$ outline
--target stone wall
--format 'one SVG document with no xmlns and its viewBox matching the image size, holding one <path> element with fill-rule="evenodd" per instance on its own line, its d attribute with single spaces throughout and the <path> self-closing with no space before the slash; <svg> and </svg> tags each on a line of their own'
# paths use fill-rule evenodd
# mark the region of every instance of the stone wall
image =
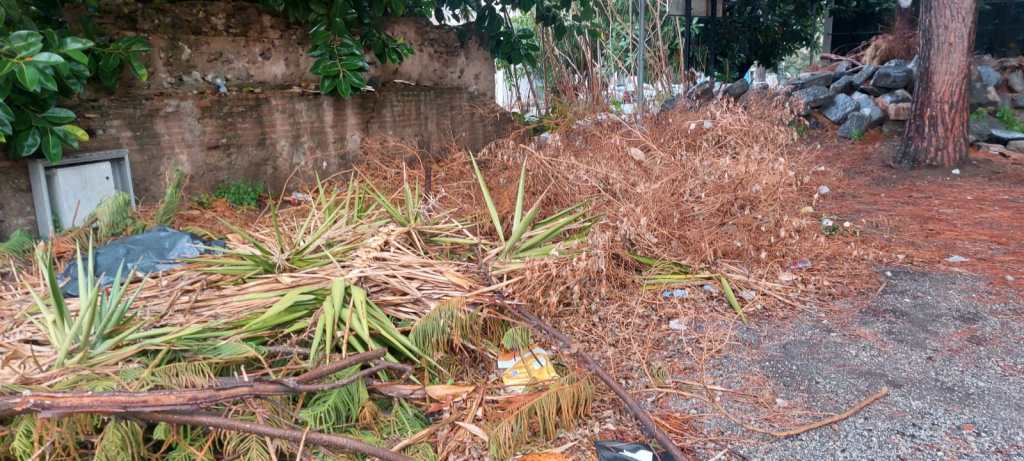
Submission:
<svg viewBox="0 0 1024 461">
<path fill-rule="evenodd" d="M 125 32 L 146 31 L 154 49 L 149 55 L 152 78 L 142 84 L 126 74 L 122 87 L 111 95 L 95 88 L 73 106 L 93 140 L 83 145 L 84 151 L 128 148 L 136 193 L 142 203 L 159 201 L 168 171 L 179 166 L 190 174 L 190 193 L 208 191 L 221 181 L 244 178 L 261 180 L 276 192 L 294 172 L 293 182 L 331 175 L 360 161 L 362 141 L 372 138 L 399 139 L 428 152 L 439 151 L 453 141 L 476 150 L 511 130 L 513 120 L 494 103 L 494 61 L 476 40 L 462 42 L 454 31 L 417 20 L 402 19 L 388 25 L 387 29 L 414 45 L 416 53 L 400 66 L 374 66 L 370 80 L 375 89 L 346 100 L 318 95 L 306 53 L 305 32 L 248 4 L 192 2 L 143 7 L 110 23 Z M 25 163 L 3 160 L 0 165 L 0 238 L 17 228 L 36 230 Z M 211 81 L 224 79 L 229 94 L 218 94 Z"/>
</svg>

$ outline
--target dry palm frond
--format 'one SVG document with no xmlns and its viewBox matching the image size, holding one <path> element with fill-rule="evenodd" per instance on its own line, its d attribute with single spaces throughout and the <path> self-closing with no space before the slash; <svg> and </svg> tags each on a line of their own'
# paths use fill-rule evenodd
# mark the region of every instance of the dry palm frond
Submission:
<svg viewBox="0 0 1024 461">
<path fill-rule="evenodd" d="M 557 436 L 559 428 L 570 428 L 589 413 L 593 394 L 593 387 L 588 378 L 570 376 L 550 385 L 547 389 L 539 392 L 528 401 L 505 413 L 505 417 L 490 426 L 488 431 L 491 455 L 497 459 L 508 459 L 514 452 L 517 447 L 537 438 L 550 440 Z"/>
</svg>

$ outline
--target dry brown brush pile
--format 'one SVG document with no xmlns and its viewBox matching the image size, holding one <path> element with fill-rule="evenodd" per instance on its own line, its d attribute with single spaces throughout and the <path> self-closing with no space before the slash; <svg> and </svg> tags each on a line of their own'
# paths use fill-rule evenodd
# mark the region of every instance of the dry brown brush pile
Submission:
<svg viewBox="0 0 1024 461">
<path fill-rule="evenodd" d="M 815 205 L 817 186 L 826 182 L 835 186 L 836 178 L 818 167 L 805 144 L 789 124 L 789 116 L 769 104 L 746 106 L 716 105 L 693 112 L 674 112 L 645 120 L 642 129 L 611 115 L 594 116 L 539 143 L 502 142 L 476 155 L 503 215 L 511 213 L 521 165 L 525 162 L 531 201 L 543 194 L 546 208 L 553 211 L 585 199 L 602 218 L 592 231 L 585 249 L 575 258 L 534 265 L 525 279 L 512 288 L 514 297 L 563 321 L 562 325 L 600 349 L 618 348 L 616 355 L 647 346 L 616 337 L 636 337 L 663 326 L 674 313 L 665 313 L 665 307 L 679 307 L 661 298 L 661 287 L 643 287 L 642 276 L 647 268 L 630 255 L 644 256 L 686 264 L 694 271 L 726 274 L 735 291 L 749 294 L 739 300 L 747 314 L 782 306 L 798 306 L 809 298 L 843 295 L 841 281 L 855 271 L 838 263 L 855 254 L 855 245 L 847 238 L 824 235 L 818 213 L 805 209 Z M 434 200 L 486 221 L 486 209 L 475 190 L 475 182 L 461 153 L 432 168 Z M 797 260 L 830 261 L 827 266 L 801 270 L 791 268 Z M 718 300 L 704 307 L 735 316 L 724 301 Z M 688 292 L 701 292 L 701 281 Z"/>
</svg>

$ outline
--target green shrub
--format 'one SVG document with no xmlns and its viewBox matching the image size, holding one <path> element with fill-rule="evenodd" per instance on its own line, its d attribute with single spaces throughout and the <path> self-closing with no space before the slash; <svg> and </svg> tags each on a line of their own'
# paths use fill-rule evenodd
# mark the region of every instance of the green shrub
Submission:
<svg viewBox="0 0 1024 461">
<path fill-rule="evenodd" d="M 214 192 L 214 197 L 223 199 L 234 206 L 242 208 L 255 208 L 259 206 L 261 199 L 267 190 L 263 182 L 244 180 L 224 182 L 218 185 Z"/>
<path fill-rule="evenodd" d="M 1017 117 L 1015 111 L 1011 108 L 1003 105 L 997 112 L 995 117 L 1010 131 L 1024 132 L 1024 123 Z"/>
</svg>

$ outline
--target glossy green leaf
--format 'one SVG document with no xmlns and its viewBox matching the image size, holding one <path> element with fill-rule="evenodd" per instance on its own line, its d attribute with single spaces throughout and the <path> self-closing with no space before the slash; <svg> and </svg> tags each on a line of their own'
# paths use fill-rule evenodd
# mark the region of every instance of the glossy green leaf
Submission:
<svg viewBox="0 0 1024 461">
<path fill-rule="evenodd" d="M 147 81 L 149 76 L 148 71 L 144 64 L 139 60 L 138 56 L 132 55 L 128 57 L 129 65 L 132 71 L 140 81 Z"/>
<path fill-rule="evenodd" d="M 41 86 L 39 71 L 35 68 L 31 66 L 23 64 L 16 65 L 15 71 L 16 77 L 21 86 L 25 89 L 31 92 L 38 92 Z"/>
<path fill-rule="evenodd" d="M 76 50 L 68 50 L 64 52 L 65 55 L 81 64 L 86 65 L 89 63 L 89 59 L 83 52 Z"/>
<path fill-rule="evenodd" d="M 15 54 L 17 58 L 23 58 L 32 55 L 41 51 L 42 47 L 43 36 L 35 31 L 23 30 L 11 33 L 8 38 L 8 43 L 4 48 L 4 50 Z"/>
<path fill-rule="evenodd" d="M 63 152 L 62 142 L 52 129 L 43 129 L 41 136 L 41 149 L 44 155 L 50 162 L 54 163 L 61 160 Z"/>
<path fill-rule="evenodd" d="M 74 112 L 68 109 L 59 107 L 53 107 L 39 115 L 47 121 L 55 125 L 64 125 L 72 122 L 77 118 Z"/>
<path fill-rule="evenodd" d="M 78 51 L 90 48 L 94 46 L 93 42 L 87 39 L 79 37 L 72 36 L 63 38 L 61 42 L 61 51 L 65 52 L 74 51 Z"/>
<path fill-rule="evenodd" d="M 90 138 L 87 132 L 77 125 L 65 125 L 60 128 L 66 131 L 72 135 L 80 141 L 84 142 L 89 140 Z"/>
<path fill-rule="evenodd" d="M 30 58 L 30 62 L 43 64 L 50 65 L 54 65 L 59 64 L 64 62 L 64 59 L 60 56 L 54 53 L 50 52 L 43 52 L 35 55 Z"/>
<path fill-rule="evenodd" d="M 39 148 L 41 141 L 40 133 L 37 128 L 34 127 L 27 130 L 22 131 L 16 134 L 13 140 L 13 148 L 15 156 L 20 157 L 26 157 L 34 153 Z"/>
</svg>

